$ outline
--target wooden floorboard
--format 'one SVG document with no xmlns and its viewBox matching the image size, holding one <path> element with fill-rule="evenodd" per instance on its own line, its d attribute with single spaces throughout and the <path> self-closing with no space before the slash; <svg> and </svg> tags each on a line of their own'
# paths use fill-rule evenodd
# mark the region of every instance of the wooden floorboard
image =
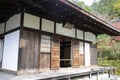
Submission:
<svg viewBox="0 0 120 80">
<path fill-rule="evenodd" d="M 100 67 L 94 67 L 90 68 L 69 68 L 57 70 L 53 71 L 54 70 L 50 71 L 44 72 L 36 74 L 28 74 L 30 75 L 26 74 L 19 76 L 14 76 L 16 75 L 12 76 L 10 75 L 9 77 L 8 73 L 7 76 L 9 79 L 6 79 L 5 77 L 1 77 L 1 76 L 5 75 L 4 76 L 6 75 L 5 72 L 3 75 L 1 71 L 0 73 L 0 78 L 4 78 L 3 79 L 0 79 L 1 80 L 6 80 L 4 79 L 9 80 L 47 80 L 56 79 L 54 80 L 60 79 L 72 77 L 84 75 L 88 74 L 86 75 L 88 75 L 92 72 L 93 73 L 102 72 L 102 70 L 112 70 L 113 68 L 106 67 L 108 68 Z"/>
</svg>

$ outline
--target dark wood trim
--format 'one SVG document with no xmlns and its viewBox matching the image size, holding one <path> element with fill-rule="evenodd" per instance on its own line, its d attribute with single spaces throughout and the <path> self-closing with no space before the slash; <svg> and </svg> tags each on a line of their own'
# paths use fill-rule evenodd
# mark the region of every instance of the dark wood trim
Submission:
<svg viewBox="0 0 120 80">
<path fill-rule="evenodd" d="M 77 40 L 77 28 L 75 28 L 75 37 Z"/>
<path fill-rule="evenodd" d="M 4 38 L 4 34 L 0 34 L 0 39 Z"/>
<path fill-rule="evenodd" d="M 41 31 L 39 34 L 39 39 L 38 52 L 39 52 L 38 55 L 38 64 L 39 62 L 38 67 L 38 68 L 39 73 L 41 69 L 40 64 L 40 55 L 41 57 L 40 53 L 41 55 L 40 49 L 41 51 Z M 39 27 L 41 28 L 41 26 Z M 40 29 L 40 30 L 41 30 L 42 29 Z"/>
<path fill-rule="evenodd" d="M 17 75 L 17 71 L 13 71 L 5 69 L 0 69 L 0 71 L 5 72 L 12 74 Z"/>
<path fill-rule="evenodd" d="M 84 67 L 85 65 L 85 31 L 83 31 L 83 38 L 84 42 L 83 43 L 83 47 L 84 59 Z"/>
<path fill-rule="evenodd" d="M 40 16 L 40 31 L 42 31 L 42 18 Z"/>
<path fill-rule="evenodd" d="M 40 32 L 41 31 L 36 29 L 25 27 L 24 25 L 23 30 L 24 30 L 36 32 Z"/>
<path fill-rule="evenodd" d="M 51 52 L 39 52 L 42 54 L 51 54 Z"/>
<path fill-rule="evenodd" d="M 54 20 L 54 32 L 56 35 L 56 22 Z"/>
<path fill-rule="evenodd" d="M 3 52 L 4 48 L 4 37 L 3 40 L 2 38 L 3 42 L 2 54 L 1 66 L 0 70 L 1 69 L 2 69 L 3 58 L 3 54 L 4 50 Z"/>
<path fill-rule="evenodd" d="M 3 61 L 3 55 L 4 45 L 5 39 L 4 35 L 6 30 L 6 21 L 5 23 L 4 32 L 1 36 L 0 34 L 0 38 L 3 38 L 3 44 L 2 55 L 2 59 L 1 64 L 4 62 Z M 1 66 L 1 70 L 2 68 L 2 64 Z"/>
<path fill-rule="evenodd" d="M 1 36 L 0 34 L 0 39 L 3 39 L 4 38 L 3 33 Z"/>
<path fill-rule="evenodd" d="M 24 25 L 24 13 L 23 9 L 21 13 L 21 17 L 20 20 L 21 18 L 20 23 L 20 27 L 22 28 Z"/>
<path fill-rule="evenodd" d="M 18 65 L 17 63 L 18 67 L 17 65 L 17 71 L 21 70 L 20 69 L 20 66 L 19 68 L 21 61 L 20 63 L 22 54 L 20 54 L 21 48 L 20 49 L 21 43 L 20 45 L 21 41 L 21 38 L 22 30 L 20 30 L 19 37 L 19 45 L 18 58 Z"/>
<path fill-rule="evenodd" d="M 51 53 L 52 51 L 52 45 L 53 37 L 54 35 L 51 36 L 50 45 L 50 51 Z M 51 66 L 52 60 L 51 62 L 52 57 L 51 59 L 52 56 L 50 52 L 50 69 L 51 70 L 52 66 L 51 68 L 52 64 Z"/>
<path fill-rule="evenodd" d="M 11 33 L 20 29 L 20 25 L 19 27 L 17 27 L 9 31 L 8 31 L 1 35 L 0 36 L 3 36 L 7 34 Z"/>
<path fill-rule="evenodd" d="M 8 22 L 5 22 L 4 32 L 3 35 L 6 31 L 6 23 Z"/>
<path fill-rule="evenodd" d="M 4 35 L 11 33 L 20 29 L 20 25 L 19 27 L 17 27 L 7 32 L 6 31 Z"/>
<path fill-rule="evenodd" d="M 6 31 L 6 23 L 5 21 L 4 32 L 5 33 L 0 34 L 0 38 L 3 38 Z"/>
<path fill-rule="evenodd" d="M 59 36 L 66 37 L 67 38 L 79 40 L 84 42 L 91 43 L 93 42 L 89 41 L 88 41 L 83 38 L 83 41 L 82 39 L 78 39 L 74 37 L 71 37 L 59 34 L 50 33 L 45 31 L 41 31 L 42 34 L 54 35 Z M 84 34 L 83 32 L 83 36 L 84 38 Z"/>
<path fill-rule="evenodd" d="M 20 54 L 21 48 L 20 49 L 21 36 L 23 30 L 24 18 L 24 10 L 22 9 L 21 14 L 21 16 L 20 20 L 21 18 L 20 23 L 20 27 L 19 40 L 19 45 L 18 58 L 17 71 L 21 70 L 20 69 L 20 66 L 19 68 L 21 59 L 22 54 Z M 17 73 L 18 75 L 18 72 Z"/>
</svg>

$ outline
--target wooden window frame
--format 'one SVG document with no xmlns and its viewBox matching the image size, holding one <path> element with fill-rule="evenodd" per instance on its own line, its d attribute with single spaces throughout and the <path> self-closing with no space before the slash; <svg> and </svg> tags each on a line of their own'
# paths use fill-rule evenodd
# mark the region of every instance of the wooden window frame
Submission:
<svg viewBox="0 0 120 80">
<path fill-rule="evenodd" d="M 51 53 L 51 36 L 47 34 L 41 34 L 40 43 L 41 41 L 40 45 L 40 52 L 43 53 Z M 42 39 L 47 40 L 45 41 L 49 40 L 49 46 L 50 47 L 43 47 L 45 48 L 49 48 L 49 51 L 43 50 L 45 51 L 41 51 L 42 49 L 42 43 L 45 44 L 47 45 L 48 46 L 47 43 L 48 45 L 48 42 L 44 43 L 45 42 L 42 42 Z M 49 39 L 45 38 L 42 38 L 42 36 L 47 37 L 49 37 Z"/>
</svg>

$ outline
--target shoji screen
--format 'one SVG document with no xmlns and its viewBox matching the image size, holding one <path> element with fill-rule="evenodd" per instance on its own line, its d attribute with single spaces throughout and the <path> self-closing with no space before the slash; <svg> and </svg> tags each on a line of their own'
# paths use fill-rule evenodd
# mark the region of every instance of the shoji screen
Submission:
<svg viewBox="0 0 120 80">
<path fill-rule="evenodd" d="M 90 66 L 90 44 L 89 43 L 85 43 L 85 66 Z"/>
</svg>

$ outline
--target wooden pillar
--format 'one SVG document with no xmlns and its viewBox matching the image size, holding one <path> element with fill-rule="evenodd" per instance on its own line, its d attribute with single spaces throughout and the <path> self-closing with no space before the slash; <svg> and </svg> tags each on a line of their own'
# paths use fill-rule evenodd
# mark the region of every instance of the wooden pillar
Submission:
<svg viewBox="0 0 120 80">
<path fill-rule="evenodd" d="M 71 80 L 69 76 L 68 80 Z"/>
<path fill-rule="evenodd" d="M 97 79 L 95 80 L 99 80 L 99 72 L 97 72 L 97 78 L 96 76 Z"/>
<path fill-rule="evenodd" d="M 92 71 L 91 73 L 90 71 L 89 78 L 91 80 L 92 75 Z"/>
<path fill-rule="evenodd" d="M 113 73 L 115 76 L 115 69 L 113 69 Z"/>
<path fill-rule="evenodd" d="M 110 78 L 111 77 L 110 74 L 110 70 L 108 70 L 108 77 Z"/>
</svg>

